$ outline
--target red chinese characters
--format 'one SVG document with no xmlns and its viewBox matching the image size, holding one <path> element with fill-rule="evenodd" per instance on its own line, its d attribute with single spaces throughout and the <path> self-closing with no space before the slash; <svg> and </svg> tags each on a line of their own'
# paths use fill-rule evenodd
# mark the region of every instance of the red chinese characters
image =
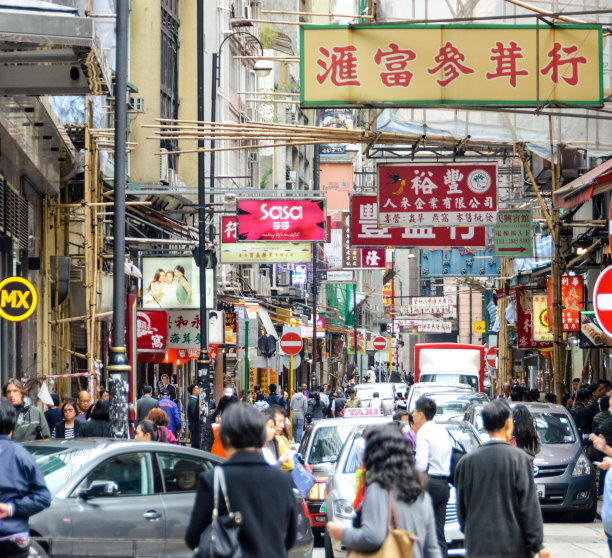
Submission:
<svg viewBox="0 0 612 558">
<path fill-rule="evenodd" d="M 374 60 L 377 65 L 383 63 L 387 71 L 380 74 L 382 82 L 387 87 L 399 86 L 404 87 L 408 87 L 413 76 L 413 73 L 407 70 L 408 63 L 416 58 L 416 53 L 408 49 L 401 50 L 395 42 L 388 45 L 389 51 L 383 51 L 379 48 L 374 56 Z"/>
<path fill-rule="evenodd" d="M 521 69 L 517 69 L 517 64 L 518 60 L 523 59 L 522 48 L 514 41 L 510 41 L 509 46 L 505 47 L 501 41 L 497 41 L 495 47 L 491 48 L 491 53 L 490 60 L 496 63 L 496 68 L 495 73 L 491 72 L 486 72 L 486 78 L 490 79 L 502 77 L 508 77 L 510 85 L 515 88 L 517 84 L 517 76 L 528 76 L 528 70 Z"/>
<path fill-rule="evenodd" d="M 433 68 L 427 68 L 428 73 L 432 75 L 442 70 L 444 79 L 440 79 L 436 80 L 440 86 L 445 87 L 461 75 L 461 73 L 466 74 L 473 74 L 475 70 L 464 65 L 465 55 L 458 50 L 451 42 L 447 41 L 444 46 L 439 49 L 439 54 L 433 58 L 439 64 Z"/>
<path fill-rule="evenodd" d="M 318 59 L 317 64 L 323 69 L 323 73 L 317 74 L 316 79 L 321 86 L 328 78 L 334 86 L 361 86 L 357 73 L 357 58 L 355 54 L 358 49 L 354 46 L 348 45 L 346 46 L 337 46 L 333 47 L 331 53 L 326 47 L 319 47 L 319 51 L 327 60 Z"/>
<path fill-rule="evenodd" d="M 576 56 L 572 58 L 567 58 L 563 59 L 561 53 L 568 55 L 575 54 L 578 50 L 578 46 L 574 45 L 567 47 L 563 47 L 560 43 L 555 42 L 554 47 L 547 54 L 551 60 L 548 65 L 541 70 L 542 75 L 546 75 L 550 72 L 551 79 L 555 84 L 559 83 L 559 68 L 566 65 L 571 65 L 571 75 L 567 77 L 563 75 L 560 77 L 569 85 L 576 86 L 578 82 L 578 64 L 587 64 L 587 59 L 583 56 Z"/>
</svg>

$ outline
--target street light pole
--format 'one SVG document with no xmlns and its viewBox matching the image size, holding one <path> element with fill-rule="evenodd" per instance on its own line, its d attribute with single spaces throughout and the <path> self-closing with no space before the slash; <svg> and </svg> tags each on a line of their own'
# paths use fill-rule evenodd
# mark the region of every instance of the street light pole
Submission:
<svg viewBox="0 0 612 558">
<path fill-rule="evenodd" d="M 114 95 L 115 99 L 114 162 L 114 218 L 113 222 L 114 238 L 113 265 L 113 339 L 108 367 L 110 386 L 110 424 L 111 438 L 129 438 L 128 409 L 127 396 L 125 386 L 130 368 L 125 343 L 125 232 L 126 220 L 125 189 L 126 155 L 127 83 L 127 47 L 129 12 L 129 0 L 118 0 L 116 18 L 116 75 Z"/>
</svg>

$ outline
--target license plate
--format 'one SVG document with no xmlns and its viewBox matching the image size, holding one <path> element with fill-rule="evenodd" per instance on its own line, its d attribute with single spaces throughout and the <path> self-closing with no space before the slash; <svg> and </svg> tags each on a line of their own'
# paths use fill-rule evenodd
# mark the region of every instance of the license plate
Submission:
<svg viewBox="0 0 612 558">
<path fill-rule="evenodd" d="M 545 499 L 545 485 L 541 484 L 536 484 L 536 489 L 538 497 L 543 499 L 544 497 Z"/>
</svg>

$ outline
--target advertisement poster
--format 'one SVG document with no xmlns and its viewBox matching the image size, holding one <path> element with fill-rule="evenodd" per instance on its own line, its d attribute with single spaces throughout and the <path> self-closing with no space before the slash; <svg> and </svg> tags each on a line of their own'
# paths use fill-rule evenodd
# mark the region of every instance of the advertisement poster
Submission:
<svg viewBox="0 0 612 558">
<path fill-rule="evenodd" d="M 181 256 L 179 257 L 143 257 L 142 261 L 143 287 L 143 308 L 150 309 L 200 308 L 199 276 L 200 269 L 196 265 L 192 256 Z M 207 290 L 206 297 L 206 308 L 214 308 L 214 273 L 212 269 L 206 269 Z"/>
<path fill-rule="evenodd" d="M 564 332 L 576 332 L 580 331 L 580 313 L 583 309 L 583 276 L 569 276 L 565 275 L 561 277 L 562 301 L 562 326 Z M 548 276 L 548 315 L 552 317 L 552 278 Z M 551 317 L 549 325 L 552 331 L 552 319 Z"/>
<path fill-rule="evenodd" d="M 594 349 L 603 348 L 612 348 L 612 337 L 605 332 L 598 321 L 594 311 L 582 311 L 579 316 L 580 322 L 580 347 L 584 349 L 590 348 Z"/>
<path fill-rule="evenodd" d="M 360 195 L 351 196 L 351 247 L 444 247 L 461 247 L 465 246 L 478 247 L 485 247 L 487 239 L 487 228 L 470 226 L 458 227 L 443 227 L 411 226 L 402 228 L 378 226 L 378 200 L 376 195 Z"/>
<path fill-rule="evenodd" d="M 532 328 L 533 340 L 536 342 L 548 342 L 553 340 L 553 334 L 549 330 L 548 297 L 546 294 L 532 294 Z"/>
<path fill-rule="evenodd" d="M 237 242 L 326 242 L 326 201 L 321 199 L 289 199 L 271 198 L 273 199 L 237 200 L 237 216 L 238 220 L 237 233 Z"/>
<path fill-rule="evenodd" d="M 137 351 L 151 353 L 166 353 L 167 341 L 168 317 L 166 312 L 162 310 L 155 310 L 147 311 L 141 310 L 137 312 Z"/>
<path fill-rule="evenodd" d="M 548 349 L 552 348 L 552 342 L 536 341 L 533 339 L 532 328 L 532 297 L 530 292 L 523 288 L 516 289 L 516 295 L 518 348 L 521 349 Z"/>
<path fill-rule="evenodd" d="M 378 165 L 377 171 L 379 186 L 378 213 L 378 225 L 388 227 L 427 226 L 491 226 L 495 224 L 497 209 L 497 163 L 421 163 L 398 165 Z"/>
</svg>

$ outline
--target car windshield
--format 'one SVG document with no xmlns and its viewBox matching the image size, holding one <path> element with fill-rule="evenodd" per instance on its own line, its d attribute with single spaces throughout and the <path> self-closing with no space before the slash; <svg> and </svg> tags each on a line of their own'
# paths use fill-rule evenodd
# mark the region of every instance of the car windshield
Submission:
<svg viewBox="0 0 612 558">
<path fill-rule="evenodd" d="M 53 453 L 49 453 L 45 447 L 41 452 L 37 447 L 32 453 L 42 472 L 47 486 L 53 496 L 57 493 L 72 476 L 93 459 L 96 453 L 95 448 L 81 448 L 69 449 Z"/>
<path fill-rule="evenodd" d="M 561 413 L 537 413 L 534 417 L 535 425 L 541 440 L 542 444 L 570 444 L 576 441 L 575 435 L 572 427 L 570 418 L 566 415 Z"/>
<path fill-rule="evenodd" d="M 440 374 L 429 373 L 425 374 L 421 374 L 419 380 L 421 382 L 438 382 L 448 384 L 466 384 L 473 388 L 475 391 L 479 391 L 478 379 L 476 376 L 460 374 Z"/>
<path fill-rule="evenodd" d="M 460 415 L 464 415 L 466 410 L 472 405 L 478 403 L 488 403 L 488 398 L 483 394 L 475 394 L 457 395 L 459 394 L 433 394 L 429 395 L 436 403 L 437 406 L 436 415 Z"/>
<path fill-rule="evenodd" d="M 307 458 L 308 465 L 316 465 L 322 463 L 335 463 L 344 444 L 355 424 L 338 425 L 323 426 L 315 430 L 313 434 L 313 439 L 310 454 Z"/>
<path fill-rule="evenodd" d="M 369 386 L 367 387 L 360 387 L 356 386 L 357 397 L 363 401 L 367 401 L 373 399 L 373 393 L 378 392 L 381 399 L 387 399 L 392 400 L 394 399 L 393 390 L 391 386 L 387 386 L 381 385 L 379 388 L 378 386 L 374 387 Z"/>
</svg>

